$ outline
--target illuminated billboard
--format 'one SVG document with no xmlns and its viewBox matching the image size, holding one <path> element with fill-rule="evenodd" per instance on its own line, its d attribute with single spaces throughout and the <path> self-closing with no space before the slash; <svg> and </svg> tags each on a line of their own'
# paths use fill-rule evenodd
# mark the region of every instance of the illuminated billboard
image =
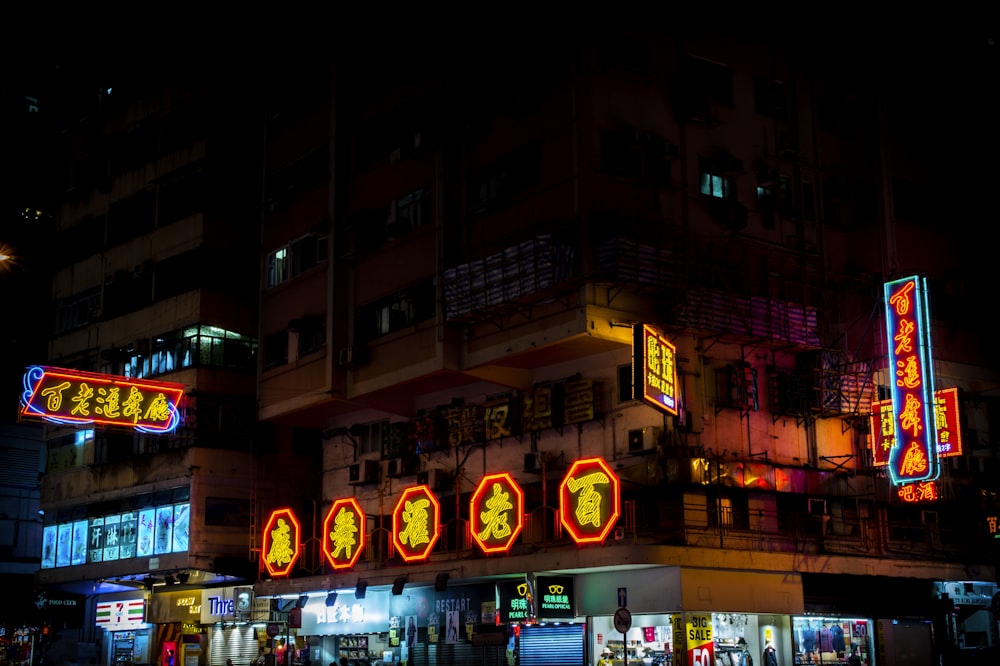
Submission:
<svg viewBox="0 0 1000 666">
<path fill-rule="evenodd" d="M 937 453 L 940 458 L 957 456 L 964 453 L 959 418 L 959 407 L 958 388 L 953 388 L 935 390 L 934 406 L 937 431 Z M 896 438 L 896 430 L 891 399 L 872 402 L 871 426 L 873 462 L 874 466 L 886 466 L 889 461 L 889 453 L 895 444 Z"/>
<path fill-rule="evenodd" d="M 893 485 L 903 485 L 936 479 L 939 473 L 939 459 L 937 453 L 937 432 L 934 409 L 934 387 L 927 287 L 925 278 L 909 277 L 885 283 L 884 290 L 888 348 L 888 368 L 892 374 L 891 389 L 896 442 L 889 452 L 888 469 Z"/>
<path fill-rule="evenodd" d="M 283 508 L 272 512 L 264 528 L 262 549 L 263 557 L 263 562 L 269 574 L 273 577 L 280 577 L 289 575 L 300 554 L 301 548 L 300 544 L 301 530 L 299 522 L 291 509 Z"/>
<path fill-rule="evenodd" d="M 329 564 L 334 570 L 348 569 L 354 566 L 365 546 L 366 535 L 365 530 L 366 522 L 364 513 L 355 498 L 342 498 L 334 501 L 323 523 L 322 548 Z"/>
<path fill-rule="evenodd" d="M 471 535 L 478 546 L 485 553 L 508 552 L 523 528 L 524 494 L 520 487 L 508 473 L 499 473 L 486 476 L 481 479 L 471 498 L 469 521 Z"/>
<path fill-rule="evenodd" d="M 560 486 L 560 521 L 577 544 L 603 542 L 620 515 L 620 480 L 601 457 L 576 460 L 567 472 Z"/>
<path fill-rule="evenodd" d="M 393 526 L 392 537 L 395 548 L 405 562 L 409 562 L 426 559 L 430 554 L 440 535 L 440 504 L 434 494 L 427 485 L 417 485 L 404 490 L 393 512 Z"/>
<path fill-rule="evenodd" d="M 678 415 L 679 411 L 677 388 L 676 365 L 676 347 L 648 325 L 635 325 L 633 329 L 633 363 L 634 373 L 633 384 L 634 398 L 645 402 L 669 414 Z"/>
<path fill-rule="evenodd" d="M 173 431 L 180 424 L 178 407 L 183 394 L 183 385 L 92 373 L 82 371 L 33 365 L 24 375 L 20 414 L 25 417 L 42 419 L 53 423 L 75 425 L 102 425 L 128 427 L 146 433 L 161 433 Z"/>
</svg>

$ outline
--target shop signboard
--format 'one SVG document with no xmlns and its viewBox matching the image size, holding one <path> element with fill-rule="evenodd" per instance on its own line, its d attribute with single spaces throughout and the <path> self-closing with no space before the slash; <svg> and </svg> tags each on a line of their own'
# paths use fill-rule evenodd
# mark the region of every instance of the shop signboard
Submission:
<svg viewBox="0 0 1000 666">
<path fill-rule="evenodd" d="M 688 666 L 714 666 L 715 662 L 714 653 L 714 641 L 712 627 L 712 617 L 710 613 L 692 613 L 687 616 L 686 627 L 687 631 L 686 644 L 688 655 Z"/>
<path fill-rule="evenodd" d="M 888 348 L 888 368 L 890 372 L 894 430 L 897 440 L 890 450 L 887 466 L 892 483 L 897 486 L 935 480 L 939 474 L 939 458 L 937 452 L 937 431 L 934 406 L 934 374 L 931 366 L 932 354 L 926 279 L 914 276 L 885 283 L 884 292 Z"/>
<path fill-rule="evenodd" d="M 521 581 L 505 581 L 497 584 L 497 589 L 499 601 L 499 618 L 501 623 L 517 623 L 526 622 L 535 617 L 533 597 L 530 585 L 525 579 Z"/>
<path fill-rule="evenodd" d="M 337 570 L 353 568 L 365 546 L 366 534 L 365 514 L 354 497 L 338 499 L 334 501 L 324 520 L 321 542 L 323 552 L 332 568 Z"/>
<path fill-rule="evenodd" d="M 664 412 L 675 416 L 679 414 L 676 374 L 676 347 L 663 337 L 652 327 L 645 324 L 633 326 L 633 336 L 634 398 L 645 402 Z"/>
<path fill-rule="evenodd" d="M 574 610 L 574 578 L 570 576 L 539 576 L 535 580 L 535 589 L 538 596 L 537 601 L 537 617 L 544 619 L 552 619 L 575 618 L 576 614 Z"/>
<path fill-rule="evenodd" d="M 393 511 L 393 528 L 392 535 L 394 547 L 404 561 L 409 562 L 424 560 L 429 556 L 440 535 L 440 505 L 435 495 L 427 485 L 422 484 L 407 488 L 402 493 Z"/>
<path fill-rule="evenodd" d="M 145 603 L 143 599 L 127 599 L 104 602 L 97 602 L 95 609 L 95 620 L 96 626 L 106 629 L 122 629 L 131 628 L 144 623 Z"/>
<path fill-rule="evenodd" d="M 560 521 L 577 544 L 603 542 L 620 515 L 620 480 L 602 457 L 576 460 L 565 475 L 560 486 Z"/>
<path fill-rule="evenodd" d="M 20 414 L 24 417 L 45 420 L 53 423 L 73 425 L 100 425 L 128 427 L 144 433 L 166 433 L 176 429 L 180 420 L 178 407 L 183 394 L 183 385 L 179 384 L 115 376 L 47 366 L 32 366 L 24 375 Z"/>
<path fill-rule="evenodd" d="M 299 556 L 301 549 L 300 542 L 301 530 L 300 525 L 293 511 L 289 508 L 276 509 L 271 513 L 265 526 L 263 534 L 262 552 L 264 564 L 269 574 L 273 577 L 283 577 L 288 576 Z"/>
<path fill-rule="evenodd" d="M 945 388 L 934 391 L 934 405 L 937 433 L 937 454 L 941 458 L 963 455 L 963 447 L 960 421 L 958 387 Z M 886 466 L 889 461 L 889 453 L 895 444 L 896 438 L 896 431 L 891 400 L 873 401 L 872 408 L 871 425 L 873 462 L 874 466 Z"/>
<path fill-rule="evenodd" d="M 478 547 L 486 554 L 508 552 L 523 528 L 524 504 L 524 494 L 520 487 L 508 473 L 499 473 L 486 476 L 481 479 L 470 500 L 470 532 Z"/>
</svg>

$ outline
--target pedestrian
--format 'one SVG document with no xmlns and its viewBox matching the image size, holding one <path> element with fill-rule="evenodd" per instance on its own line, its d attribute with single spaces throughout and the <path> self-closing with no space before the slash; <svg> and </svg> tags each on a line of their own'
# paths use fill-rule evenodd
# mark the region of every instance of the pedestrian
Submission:
<svg viewBox="0 0 1000 666">
<path fill-rule="evenodd" d="M 861 658 L 858 653 L 857 646 L 852 646 L 851 653 L 846 663 L 850 666 L 862 666 L 863 663 Z"/>
<path fill-rule="evenodd" d="M 226 661 L 226 666 L 234 666 L 233 662 L 231 658 L 228 658 Z"/>
<path fill-rule="evenodd" d="M 605 647 L 602 651 L 600 657 L 596 663 L 596 666 L 613 666 L 612 656 L 613 654 L 609 648 Z"/>
</svg>

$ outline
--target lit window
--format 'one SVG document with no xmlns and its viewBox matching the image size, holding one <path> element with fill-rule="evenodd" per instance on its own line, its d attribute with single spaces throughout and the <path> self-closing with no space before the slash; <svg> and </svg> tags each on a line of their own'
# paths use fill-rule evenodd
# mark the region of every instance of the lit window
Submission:
<svg viewBox="0 0 1000 666">
<path fill-rule="evenodd" d="M 266 287 L 270 288 L 278 285 L 284 282 L 288 279 L 288 246 L 284 246 L 269 254 L 267 258 L 266 275 Z"/>
</svg>

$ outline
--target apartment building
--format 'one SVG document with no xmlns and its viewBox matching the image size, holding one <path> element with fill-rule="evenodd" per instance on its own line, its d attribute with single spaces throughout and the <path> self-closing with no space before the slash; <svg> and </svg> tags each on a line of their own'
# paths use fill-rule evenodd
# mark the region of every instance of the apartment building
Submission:
<svg viewBox="0 0 1000 666">
<path fill-rule="evenodd" d="M 935 165 L 912 144 L 905 69 L 890 78 L 883 51 L 832 52 L 824 40 L 654 29 L 625 32 L 598 29 L 517 39 L 388 40 L 364 53 L 345 48 L 314 86 L 296 78 L 294 89 L 326 92 L 302 101 L 296 124 L 270 115 L 265 175 L 259 417 L 291 451 L 303 428 L 322 432 L 322 491 L 311 504 L 261 497 L 261 578 L 254 592 L 290 615 L 310 659 L 371 662 L 391 656 L 413 663 L 463 663 L 516 656 L 518 663 L 593 663 L 602 653 L 645 662 L 746 649 L 758 659 L 771 647 L 781 663 L 842 662 L 852 647 L 887 664 L 911 648 L 928 660 L 951 648 L 994 644 L 995 551 L 991 549 L 989 421 L 997 383 L 988 345 L 968 313 L 979 288 L 959 276 L 970 257 L 962 219 L 942 224 L 931 186 Z M 904 484 L 886 467 L 894 426 L 880 415 L 896 381 L 888 357 L 884 283 L 912 275 L 929 279 L 935 386 L 953 397 L 939 399 L 939 475 L 929 484 Z M 278 526 L 298 536 L 302 559 L 274 557 Z"/>
</svg>

